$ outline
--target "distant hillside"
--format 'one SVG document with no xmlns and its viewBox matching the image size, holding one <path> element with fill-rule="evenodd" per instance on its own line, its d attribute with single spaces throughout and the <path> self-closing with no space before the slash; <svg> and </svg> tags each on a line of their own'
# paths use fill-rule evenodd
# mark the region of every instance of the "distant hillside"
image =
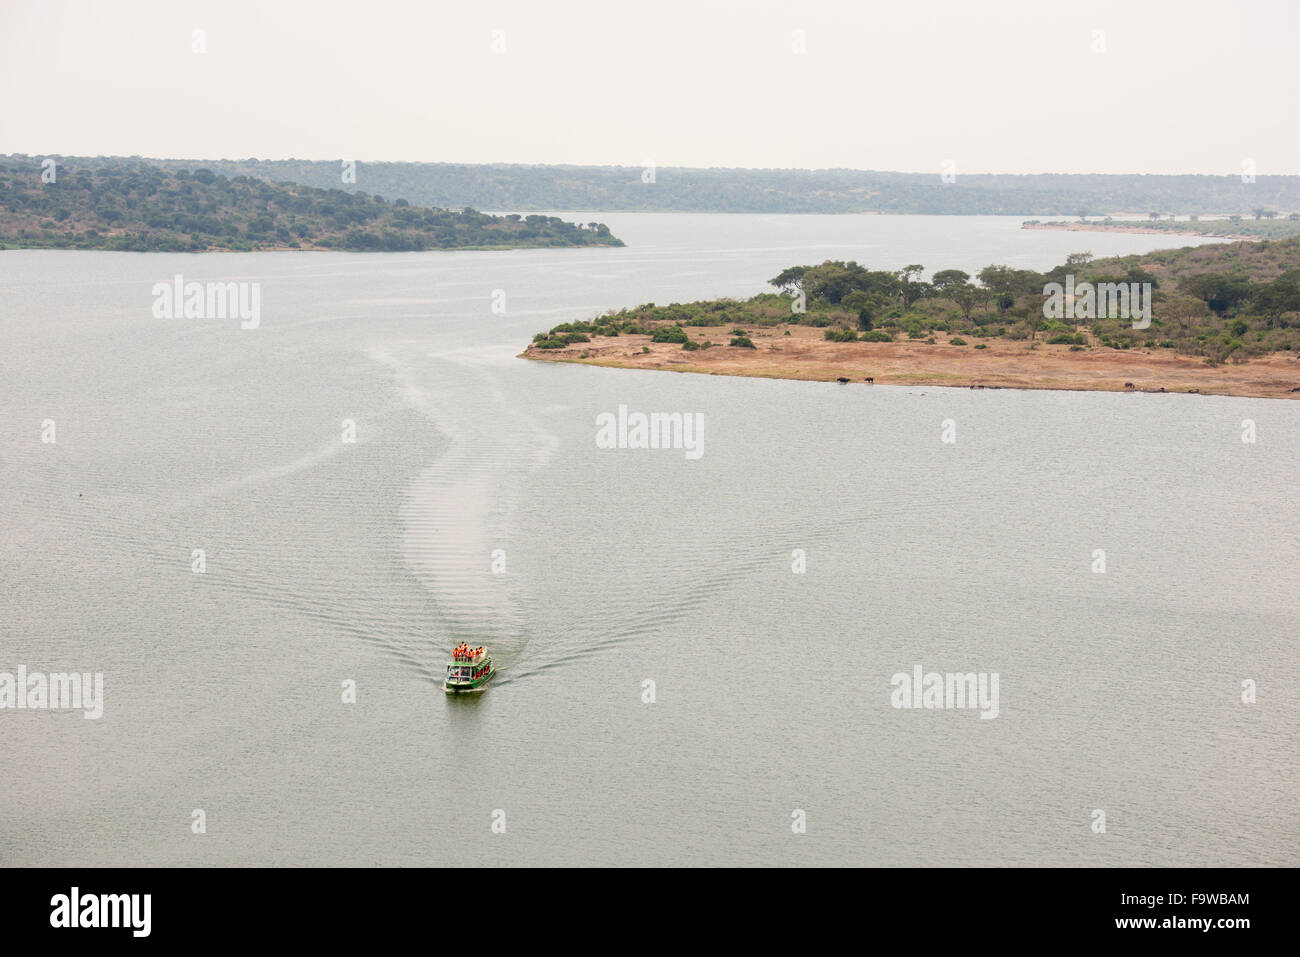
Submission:
<svg viewBox="0 0 1300 957">
<path fill-rule="evenodd" d="M 367 192 L 422 205 L 502 210 L 619 210 L 765 213 L 852 213 L 995 214 L 1035 216 L 1097 216 L 1114 213 L 1208 214 L 1252 216 L 1259 207 L 1283 215 L 1300 210 L 1300 176 L 1260 176 L 1245 184 L 1240 175 L 956 175 L 952 183 L 943 182 L 937 170 L 932 174 L 843 170 L 697 169 L 661 166 L 650 174 L 640 167 L 490 165 L 386 162 L 356 164 L 355 183 L 343 183 L 341 161 L 251 160 L 157 160 L 174 169 L 208 168 L 224 174 Z"/>
<path fill-rule="evenodd" d="M 624 245 L 602 224 L 575 225 L 547 215 L 490 216 L 468 208 L 458 212 L 416 206 L 401 198 L 392 203 L 366 193 L 271 183 L 241 175 L 229 179 L 210 170 L 164 169 L 138 159 L 55 160 L 51 178 L 38 158 L 0 157 L 0 248 L 36 247 L 138 251 L 171 251 L 287 249 L 327 249 L 361 251 L 410 251 L 448 249 Z"/>
</svg>

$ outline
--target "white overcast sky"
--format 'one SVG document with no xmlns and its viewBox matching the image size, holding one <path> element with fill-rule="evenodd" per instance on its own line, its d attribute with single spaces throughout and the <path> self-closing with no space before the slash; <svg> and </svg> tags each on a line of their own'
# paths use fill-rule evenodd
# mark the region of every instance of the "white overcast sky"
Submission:
<svg viewBox="0 0 1300 957">
<path fill-rule="evenodd" d="M 1065 172 L 1236 173 L 1249 158 L 1260 173 L 1299 173 L 1300 0 L 1023 0 L 743 2 L 656 0 L 479 0 L 260 2 L 0 0 L 0 152 L 200 158 L 282 158 L 642 165 L 889 169 L 936 173 L 950 159 L 958 172 Z M 206 53 L 192 52 L 194 30 L 205 31 Z M 505 53 L 493 52 L 494 30 L 504 31 Z M 806 53 L 794 53 L 795 31 L 802 31 Z M 1095 52 L 1096 31 L 1104 31 L 1104 52 Z"/>
</svg>

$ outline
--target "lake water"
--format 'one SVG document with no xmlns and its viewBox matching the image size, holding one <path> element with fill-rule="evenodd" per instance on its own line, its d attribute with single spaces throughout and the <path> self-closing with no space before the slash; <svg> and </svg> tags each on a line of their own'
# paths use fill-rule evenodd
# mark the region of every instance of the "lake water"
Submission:
<svg viewBox="0 0 1300 957">
<path fill-rule="evenodd" d="M 274 253 L 195 256 L 23 251 L 0 254 L 0 670 L 104 672 L 104 713 L 0 710 L 0 865 L 441 864 L 1300 865 L 1296 804 L 1300 523 L 1292 498 L 1300 449 L 1300 403 L 1232 398 L 840 386 L 531 363 L 515 358 L 534 332 L 611 307 L 757 292 L 784 266 L 851 257 L 874 267 L 1052 266 L 1083 247 L 1098 255 L 1154 249 L 1166 237 L 1021 231 L 1013 218 L 564 214 L 607 222 L 628 248 L 376 255 Z M 187 280 L 260 283 L 260 327 L 242 330 L 237 319 L 155 319 L 152 286 L 179 273 Z M 596 416 L 618 410 L 704 414 L 703 452 L 597 448 Z M 923 671 L 998 674 L 998 711 L 894 708 L 891 676 Z M 485 694 L 448 700 L 439 687 L 450 648 L 461 640 L 488 645 L 502 670 Z"/>
</svg>

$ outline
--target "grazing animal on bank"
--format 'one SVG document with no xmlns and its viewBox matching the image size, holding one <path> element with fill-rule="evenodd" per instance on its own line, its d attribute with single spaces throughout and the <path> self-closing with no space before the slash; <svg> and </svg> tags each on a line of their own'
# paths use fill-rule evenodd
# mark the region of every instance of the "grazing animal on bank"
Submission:
<svg viewBox="0 0 1300 957">
<path fill-rule="evenodd" d="M 872 377 L 866 377 L 865 380 L 868 383 L 874 383 L 874 378 Z"/>
<path fill-rule="evenodd" d="M 837 382 L 841 384 L 847 384 L 850 380 L 846 377 L 838 377 Z"/>
<path fill-rule="evenodd" d="M 1133 382 L 1124 382 L 1124 389 L 1132 389 L 1135 387 Z"/>
</svg>

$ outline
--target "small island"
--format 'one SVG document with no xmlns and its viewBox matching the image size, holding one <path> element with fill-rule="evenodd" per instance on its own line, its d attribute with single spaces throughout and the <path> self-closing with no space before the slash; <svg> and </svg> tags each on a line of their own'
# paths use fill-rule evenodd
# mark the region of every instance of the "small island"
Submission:
<svg viewBox="0 0 1300 957">
<path fill-rule="evenodd" d="M 468 208 L 457 211 L 416 206 L 401 198 L 391 202 L 366 193 L 268 182 L 240 175 L 230 179 L 208 170 L 167 170 L 139 160 L 100 159 L 84 161 L 0 156 L 0 249 L 29 248 L 167 252 L 283 250 L 406 251 L 602 246 L 623 246 L 603 223 L 580 225 L 542 214 L 493 216 Z"/>
<path fill-rule="evenodd" d="M 790 267 L 770 281 L 779 290 L 743 300 L 725 299 L 660 306 L 650 303 L 538 332 L 522 356 L 529 359 L 713 374 L 883 384 L 1001 388 L 1168 392 L 1300 398 L 1300 242 L 1300 238 L 1160 250 L 1146 255 L 1096 259 L 1082 252 L 1046 273 L 991 264 L 973 277 L 960 269 L 937 270 L 927 282 L 921 264 L 894 271 L 871 270 L 852 261 Z"/>
</svg>

